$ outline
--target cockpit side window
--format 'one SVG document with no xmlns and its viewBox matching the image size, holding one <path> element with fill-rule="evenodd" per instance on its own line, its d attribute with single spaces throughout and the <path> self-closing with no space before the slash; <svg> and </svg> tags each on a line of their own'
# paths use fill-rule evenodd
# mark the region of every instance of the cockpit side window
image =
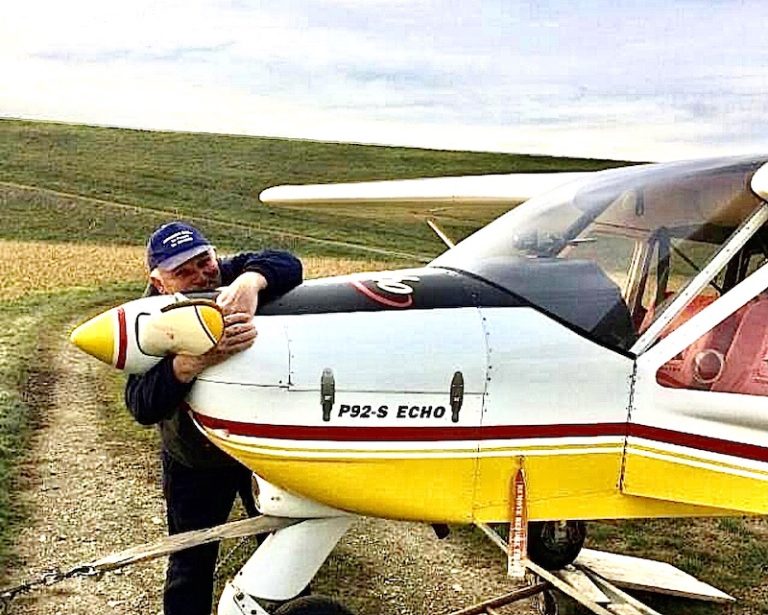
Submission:
<svg viewBox="0 0 768 615">
<path fill-rule="evenodd" d="M 711 272 L 705 268 L 737 229 L 763 202 L 748 189 L 751 176 L 765 163 L 765 159 L 743 158 L 633 167 L 596 173 L 592 178 L 523 204 L 457 245 L 432 263 L 436 266 L 445 266 L 469 272 L 508 290 L 567 323 L 599 343 L 625 351 L 642 352 L 651 345 L 674 311 L 682 311 L 691 280 L 708 278 Z M 699 301 L 712 300 L 721 294 L 727 281 L 723 275 L 712 280 Z"/>
<path fill-rule="evenodd" d="M 647 273 L 641 281 L 633 317 L 639 333 L 644 332 L 656 318 L 669 304 L 671 300 L 688 282 L 693 275 L 701 271 L 718 249 L 719 244 L 688 240 L 672 236 L 667 229 L 659 229 L 662 231 L 651 238 L 649 252 L 651 257 Z M 722 280 L 724 272 L 720 273 L 700 294 L 699 302 L 710 303 L 723 293 Z"/>
</svg>

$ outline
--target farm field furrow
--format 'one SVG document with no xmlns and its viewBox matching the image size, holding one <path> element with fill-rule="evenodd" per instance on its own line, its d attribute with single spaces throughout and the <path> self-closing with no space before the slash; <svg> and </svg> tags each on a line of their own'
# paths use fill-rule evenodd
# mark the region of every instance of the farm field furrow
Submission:
<svg viewBox="0 0 768 615">
<path fill-rule="evenodd" d="M 4 300 L 11 300 L 33 293 L 45 293 L 69 289 L 93 288 L 109 284 L 128 282 L 136 283 L 137 288 L 143 284 L 146 276 L 145 251 L 143 247 L 30 241 L 16 241 L 0 240 L 0 292 Z M 396 263 L 380 260 L 356 260 L 347 258 L 310 257 L 303 259 L 306 278 L 337 275 L 361 271 L 374 271 L 396 267 Z"/>
</svg>

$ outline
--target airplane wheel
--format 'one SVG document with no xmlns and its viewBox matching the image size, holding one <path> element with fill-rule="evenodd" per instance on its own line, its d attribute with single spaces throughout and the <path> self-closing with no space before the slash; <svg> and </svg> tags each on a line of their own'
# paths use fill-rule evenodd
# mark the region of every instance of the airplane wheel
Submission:
<svg viewBox="0 0 768 615">
<path fill-rule="evenodd" d="M 548 570 L 556 570 L 561 569 L 570 564 L 576 559 L 584 543 L 586 535 L 586 524 L 582 521 L 547 521 L 543 522 L 530 522 L 528 528 L 528 556 L 531 561 Z"/>
<path fill-rule="evenodd" d="M 274 615 L 353 615 L 351 612 L 338 602 L 329 598 L 317 595 L 296 598 L 287 602 L 279 607 L 274 613 Z"/>
</svg>

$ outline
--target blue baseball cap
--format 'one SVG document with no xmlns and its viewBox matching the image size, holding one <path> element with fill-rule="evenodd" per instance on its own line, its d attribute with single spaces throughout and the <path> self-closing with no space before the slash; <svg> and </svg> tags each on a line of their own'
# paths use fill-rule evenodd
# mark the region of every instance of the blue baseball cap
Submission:
<svg viewBox="0 0 768 615">
<path fill-rule="evenodd" d="M 150 271 L 156 269 L 171 270 L 181 265 L 188 260 L 208 250 L 213 247 L 201 232 L 192 226 L 181 222 L 171 222 L 160 227 L 153 232 L 147 244 L 147 264 Z"/>
</svg>

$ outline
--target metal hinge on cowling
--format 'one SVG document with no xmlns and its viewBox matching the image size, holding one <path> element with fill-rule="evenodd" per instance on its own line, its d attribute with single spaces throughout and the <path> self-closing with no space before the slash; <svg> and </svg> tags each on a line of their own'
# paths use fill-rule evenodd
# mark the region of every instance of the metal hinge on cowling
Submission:
<svg viewBox="0 0 768 615">
<path fill-rule="evenodd" d="M 452 422 L 457 423 L 459 420 L 459 414 L 463 404 L 464 390 L 464 381 L 462 373 L 460 371 L 456 371 L 453 376 L 450 387 L 450 402 L 452 414 L 451 417 Z"/>
<path fill-rule="evenodd" d="M 323 421 L 327 422 L 330 421 L 332 409 L 335 401 L 335 381 L 333 373 L 330 368 L 325 368 L 322 373 L 321 380 L 321 402 Z"/>
</svg>

